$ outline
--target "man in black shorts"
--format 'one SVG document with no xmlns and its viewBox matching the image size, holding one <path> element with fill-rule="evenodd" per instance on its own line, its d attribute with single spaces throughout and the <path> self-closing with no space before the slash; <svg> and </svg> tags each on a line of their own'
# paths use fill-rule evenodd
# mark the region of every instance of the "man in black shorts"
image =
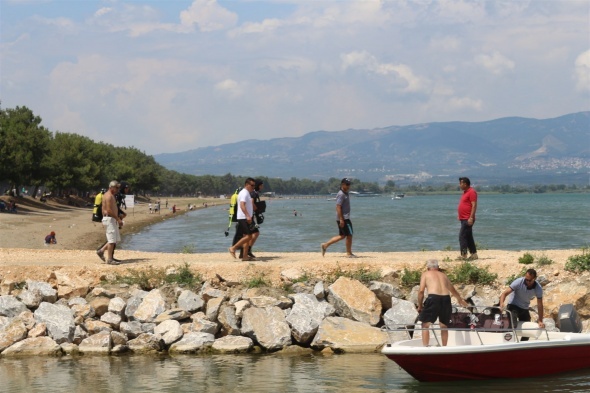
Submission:
<svg viewBox="0 0 590 393">
<path fill-rule="evenodd" d="M 348 258 L 357 258 L 352 252 L 353 226 L 350 217 L 350 205 L 349 192 L 351 184 L 351 180 L 347 178 L 341 179 L 341 186 L 336 198 L 336 216 L 339 233 L 339 235 L 333 237 L 327 242 L 321 244 L 321 248 L 322 256 L 324 256 L 328 247 L 333 244 L 343 239 L 346 239 L 345 243 L 346 247 L 346 253 Z"/>
<path fill-rule="evenodd" d="M 424 346 L 429 346 L 430 340 L 429 330 L 430 324 L 435 322 L 438 318 L 441 329 L 442 346 L 446 346 L 448 341 L 448 335 L 447 326 L 451 321 L 452 307 L 450 293 L 464 306 L 468 306 L 467 302 L 463 300 L 446 275 L 439 270 L 439 265 L 437 260 L 429 260 L 427 263 L 427 271 L 422 274 L 420 282 L 420 287 L 418 295 L 418 312 L 420 313 L 418 318 L 422 323 L 422 340 Z M 423 302 L 426 288 L 428 291 L 428 298 Z"/>
</svg>

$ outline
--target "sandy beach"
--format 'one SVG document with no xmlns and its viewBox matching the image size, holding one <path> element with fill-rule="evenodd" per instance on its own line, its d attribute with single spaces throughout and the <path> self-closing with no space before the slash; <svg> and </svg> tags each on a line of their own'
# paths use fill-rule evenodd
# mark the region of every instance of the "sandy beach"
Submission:
<svg viewBox="0 0 590 393">
<path fill-rule="evenodd" d="M 281 271 L 294 268 L 314 275 L 321 276 L 338 268 L 345 270 L 355 270 L 361 267 L 374 270 L 380 270 L 385 274 L 406 268 L 421 269 L 427 259 L 435 258 L 442 262 L 442 267 L 451 267 L 456 264 L 457 251 L 371 252 L 359 254 L 359 258 L 352 260 L 337 252 L 331 252 L 322 257 L 318 247 L 318 253 L 295 253 L 257 252 L 257 260 L 253 262 L 243 262 L 233 259 L 227 251 L 203 254 L 179 254 L 145 252 L 117 249 L 116 256 L 125 262 L 118 266 L 103 265 L 95 252 L 96 247 L 104 242 L 105 237 L 103 225 L 91 221 L 91 207 L 84 208 L 52 204 L 42 208 L 24 207 L 16 214 L 0 213 L 0 281 L 9 280 L 17 282 L 27 279 L 47 280 L 57 272 L 74 274 L 96 283 L 113 272 L 123 273 L 129 269 L 141 269 L 151 267 L 165 267 L 187 263 L 206 279 L 216 279 L 220 276 L 227 280 L 242 281 L 245 277 L 262 274 L 274 284 L 281 284 Z M 571 274 L 564 271 L 563 267 L 569 256 L 580 254 L 581 249 L 567 250 L 522 250 L 516 251 L 494 250 L 482 250 L 478 252 L 480 259 L 475 262 L 478 266 L 488 266 L 491 272 L 498 273 L 500 282 L 504 282 L 506 277 L 519 272 L 526 265 L 518 264 L 518 258 L 528 252 L 538 257 L 543 255 L 556 262 L 551 265 L 538 269 L 540 274 L 545 274 L 555 280 L 566 280 Z M 181 209 L 175 214 L 165 208 L 162 198 L 162 214 L 149 214 L 148 204 L 140 204 L 128 210 L 122 234 L 137 232 L 142 228 L 162 220 L 169 220 L 186 212 L 189 203 L 201 208 L 205 202 L 209 205 L 227 205 L 229 200 L 188 198 L 169 198 L 168 208 L 175 204 Z M 44 238 L 50 231 L 55 231 L 58 244 L 49 246 L 44 245 Z"/>
</svg>

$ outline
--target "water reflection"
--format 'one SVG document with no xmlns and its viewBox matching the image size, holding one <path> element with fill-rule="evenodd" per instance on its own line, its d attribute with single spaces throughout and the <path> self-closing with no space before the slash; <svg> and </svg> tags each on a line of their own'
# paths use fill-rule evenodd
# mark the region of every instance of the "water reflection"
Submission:
<svg viewBox="0 0 590 393">
<path fill-rule="evenodd" d="M 33 392 L 209 392 L 213 393 L 238 392 L 354 392 L 455 393 L 460 391 L 499 392 L 505 393 L 529 391 L 544 392 L 586 392 L 590 390 L 590 376 L 587 370 L 558 376 L 521 380 L 497 380 L 481 382 L 419 383 L 397 367 L 395 363 L 378 354 L 357 355 L 351 354 L 329 356 L 317 355 L 263 355 L 178 356 L 153 357 L 145 356 L 54 358 L 0 359 L 0 392 Z"/>
</svg>

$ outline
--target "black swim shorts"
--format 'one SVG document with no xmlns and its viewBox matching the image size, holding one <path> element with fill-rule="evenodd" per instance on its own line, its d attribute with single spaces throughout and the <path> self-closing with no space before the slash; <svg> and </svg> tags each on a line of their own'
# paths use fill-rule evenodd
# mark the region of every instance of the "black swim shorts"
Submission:
<svg viewBox="0 0 590 393">
<path fill-rule="evenodd" d="M 353 234 L 353 228 L 350 219 L 345 219 L 344 222 L 344 226 L 340 228 L 340 223 L 338 220 L 337 223 L 338 227 L 340 236 L 352 236 Z"/>
<path fill-rule="evenodd" d="M 446 296 L 430 294 L 424 302 L 424 307 L 418 318 L 422 323 L 434 323 L 438 317 L 439 322 L 448 326 L 452 323 L 451 320 L 452 308 L 450 295 L 446 295 Z"/>
</svg>

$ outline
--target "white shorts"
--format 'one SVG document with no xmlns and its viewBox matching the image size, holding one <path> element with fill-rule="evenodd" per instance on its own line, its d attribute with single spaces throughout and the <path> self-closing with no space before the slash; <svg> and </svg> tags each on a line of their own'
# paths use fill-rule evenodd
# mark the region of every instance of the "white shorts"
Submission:
<svg viewBox="0 0 590 393">
<path fill-rule="evenodd" d="M 109 244 L 115 243 L 115 244 L 121 241 L 120 233 L 118 224 L 115 218 L 111 217 L 103 217 L 102 223 L 106 228 L 106 237 Z"/>
</svg>

